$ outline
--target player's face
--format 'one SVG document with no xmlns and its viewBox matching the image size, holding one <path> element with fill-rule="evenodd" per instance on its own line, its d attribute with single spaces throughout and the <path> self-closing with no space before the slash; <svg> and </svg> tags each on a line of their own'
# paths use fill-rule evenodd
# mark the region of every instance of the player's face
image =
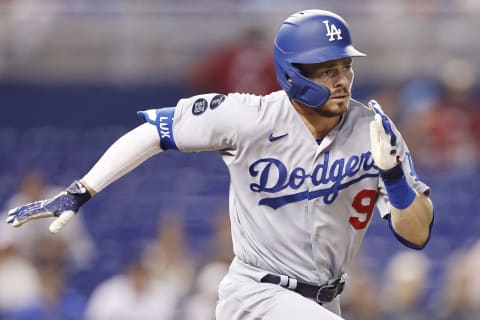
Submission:
<svg viewBox="0 0 480 320">
<path fill-rule="evenodd" d="M 354 75 L 352 67 L 352 58 L 344 58 L 320 63 L 299 65 L 299 68 L 302 74 L 316 83 L 326 86 L 330 91 L 330 96 L 326 103 L 321 108 L 317 109 L 319 114 L 330 117 L 338 116 L 344 113 L 348 110 L 349 101 L 351 96 L 351 89 Z"/>
</svg>

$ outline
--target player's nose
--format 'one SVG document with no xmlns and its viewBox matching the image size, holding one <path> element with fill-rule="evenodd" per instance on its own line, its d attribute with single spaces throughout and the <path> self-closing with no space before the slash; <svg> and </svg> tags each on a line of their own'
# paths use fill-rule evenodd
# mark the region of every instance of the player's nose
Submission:
<svg viewBox="0 0 480 320">
<path fill-rule="evenodd" d="M 349 88 L 349 85 L 352 80 L 352 77 L 350 73 L 348 72 L 338 72 L 337 77 L 335 77 L 334 86 L 334 87 L 339 88 L 343 87 L 344 88 Z"/>
</svg>

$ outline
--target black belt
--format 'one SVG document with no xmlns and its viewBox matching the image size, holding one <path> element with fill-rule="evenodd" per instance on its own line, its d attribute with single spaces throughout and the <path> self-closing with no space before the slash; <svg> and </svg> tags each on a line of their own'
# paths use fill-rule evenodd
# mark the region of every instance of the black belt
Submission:
<svg viewBox="0 0 480 320">
<path fill-rule="evenodd" d="M 296 281 L 297 280 L 288 277 L 282 282 L 282 278 L 279 276 L 271 274 L 268 274 L 261 279 L 261 283 L 269 283 L 273 284 L 280 285 L 285 288 L 292 290 L 300 294 L 305 297 L 314 299 L 317 303 L 322 304 L 330 302 L 338 295 L 343 291 L 345 283 L 345 277 L 334 279 L 323 285 L 317 286 Z"/>
</svg>

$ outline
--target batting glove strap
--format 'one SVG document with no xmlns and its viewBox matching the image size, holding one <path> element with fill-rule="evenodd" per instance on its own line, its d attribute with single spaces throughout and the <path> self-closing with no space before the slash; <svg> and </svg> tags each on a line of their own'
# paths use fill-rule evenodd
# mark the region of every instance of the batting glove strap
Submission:
<svg viewBox="0 0 480 320">
<path fill-rule="evenodd" d="M 404 175 L 403 169 L 401 163 L 400 163 L 391 169 L 387 170 L 379 170 L 382 180 L 386 183 L 393 183 L 398 181 L 401 180 Z"/>
<path fill-rule="evenodd" d="M 65 191 L 58 196 L 44 203 L 44 206 L 47 211 L 52 212 L 54 216 L 58 216 L 65 211 L 69 211 L 78 212 L 81 206 L 87 202 L 91 197 L 91 196 L 87 189 L 78 181 L 74 181 Z"/>
<path fill-rule="evenodd" d="M 393 168 L 389 170 L 380 170 L 380 175 L 384 183 L 389 199 L 391 205 L 396 208 L 401 210 L 405 209 L 410 206 L 416 197 L 416 193 L 413 189 L 408 183 L 404 174 L 400 163 Z"/>
<path fill-rule="evenodd" d="M 90 193 L 89 192 L 85 186 L 78 181 L 76 179 L 66 190 L 66 191 L 74 200 L 77 204 L 78 203 L 79 208 L 81 206 L 88 201 L 91 197 Z"/>
</svg>

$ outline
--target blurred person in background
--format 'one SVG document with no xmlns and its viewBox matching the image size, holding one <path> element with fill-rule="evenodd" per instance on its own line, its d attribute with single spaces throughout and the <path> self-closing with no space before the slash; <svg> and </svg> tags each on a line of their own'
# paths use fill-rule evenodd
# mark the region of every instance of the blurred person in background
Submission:
<svg viewBox="0 0 480 320">
<path fill-rule="evenodd" d="M 217 213 L 214 222 L 213 220 L 214 229 L 211 241 L 210 247 L 212 251 L 207 260 L 199 270 L 195 280 L 192 294 L 188 296 L 182 304 L 183 307 L 181 320 L 187 320 L 191 319 L 200 320 L 211 320 L 215 319 L 215 309 L 217 301 L 218 292 L 217 288 L 224 276 L 227 274 L 229 266 L 234 256 L 230 225 L 230 221 L 228 213 L 228 209 L 221 206 Z"/>
<path fill-rule="evenodd" d="M 216 48 L 207 53 L 205 57 L 194 64 L 187 74 L 186 78 L 186 82 L 191 91 L 195 93 L 207 91 L 213 91 L 226 94 L 232 92 L 247 92 L 253 94 L 266 94 L 279 89 L 278 85 L 275 80 L 275 72 L 272 52 L 269 45 L 271 41 L 267 37 L 263 30 L 258 26 L 250 26 L 239 38 L 234 40 L 222 47 Z"/>
<path fill-rule="evenodd" d="M 65 242 L 68 248 L 67 253 L 68 257 L 71 261 L 71 267 L 77 270 L 88 269 L 95 255 L 95 248 L 93 240 L 87 230 L 83 217 L 78 217 L 81 218 L 77 220 L 68 227 L 68 232 L 56 235 L 48 231 L 48 222 L 40 220 L 27 226 L 26 232 L 18 233 L 2 224 L 0 224 L 0 248 L 11 247 L 11 249 L 25 257 L 29 257 L 34 254 L 38 239 L 44 239 L 48 238 Z M 7 218 L 4 214 L 8 208 L 16 207 L 26 202 L 30 202 L 52 197 L 59 193 L 62 189 L 56 186 L 51 185 L 46 182 L 43 173 L 38 169 L 31 169 L 25 173 L 20 179 L 17 192 L 10 197 L 6 202 L 3 207 L 1 218 Z"/>
<path fill-rule="evenodd" d="M 411 78 L 398 88 L 398 112 L 397 117 L 399 121 L 399 125 L 402 127 L 404 136 L 409 143 L 412 153 L 416 154 L 418 149 L 421 144 L 421 141 L 427 137 L 420 136 L 421 132 L 418 127 L 421 126 L 421 120 L 424 114 L 430 111 L 438 100 L 441 90 L 437 80 L 435 79 Z"/>
<path fill-rule="evenodd" d="M 56 236 L 47 230 L 48 226 L 44 221 L 38 221 L 29 225 L 26 233 L 18 233 L 0 223 L 0 308 L 12 315 L 19 318 L 25 316 L 32 319 L 32 313 L 39 318 L 49 315 L 65 314 L 61 303 L 70 301 L 63 300 L 63 289 L 73 291 L 64 283 L 71 272 L 89 268 L 95 253 L 95 248 L 92 240 L 84 225 L 83 218 L 71 224 L 68 232 Z M 41 171 L 37 169 L 31 169 L 21 178 L 17 192 L 6 201 L 5 208 L 17 207 L 26 201 L 34 201 L 58 194 L 62 190 L 57 187 L 47 184 Z M 40 244 L 51 244 L 53 248 L 59 247 L 61 258 L 52 257 L 53 252 L 44 252 Z M 58 281 L 52 280 L 52 268 L 55 264 L 58 272 Z M 42 306 L 43 301 L 48 304 Z M 70 300 L 70 296 L 65 299 Z"/>
<path fill-rule="evenodd" d="M 55 30 L 57 22 L 61 14 L 61 10 L 46 10 L 44 1 L 40 0 L 14 0 L 10 1 L 5 1 L 6 5 L 2 6 L 6 14 L 1 16 L 6 19 L 6 27 L 8 32 L 6 32 L 5 47 L 11 51 L 10 53 L 23 64 L 30 66 L 35 59 L 42 55 L 41 51 L 46 49 L 48 36 Z M 49 6 L 60 9 L 65 2 L 62 0 L 49 0 Z"/>
<path fill-rule="evenodd" d="M 480 258 L 480 251 L 475 254 L 475 250 L 470 251 L 465 249 L 453 252 L 449 257 L 445 266 L 445 275 L 442 283 L 441 294 L 440 307 L 438 311 L 439 319 L 446 320 L 454 319 L 457 320 L 477 320 L 480 313 L 480 300 L 475 304 L 475 296 L 471 289 L 480 284 L 480 279 L 473 271 L 479 270 Z M 471 269 L 477 264 L 476 269 Z"/>
<path fill-rule="evenodd" d="M 386 267 L 384 285 L 380 299 L 380 305 L 383 309 L 382 312 L 385 319 L 394 320 L 430 320 L 432 315 L 426 309 L 425 300 L 424 300 L 427 287 L 429 284 L 429 278 L 430 260 L 425 254 L 419 251 L 400 251 L 393 255 L 390 259 Z"/>
<path fill-rule="evenodd" d="M 217 213 L 214 222 L 214 226 L 213 235 L 211 243 L 212 253 L 210 256 L 210 261 L 216 261 L 225 263 L 230 264 L 234 256 L 233 250 L 233 246 L 231 234 L 231 227 L 229 214 L 228 207 L 222 207 Z"/>
<path fill-rule="evenodd" d="M 218 286 L 228 271 L 229 264 L 225 262 L 212 260 L 214 261 L 206 263 L 200 270 L 196 278 L 193 294 L 188 297 L 182 304 L 181 316 L 180 320 L 188 320 L 192 319 L 199 320 L 215 320 L 215 310 L 218 298 Z"/>
<path fill-rule="evenodd" d="M 101 283 L 95 288 L 89 298 L 85 314 L 85 320 L 174 320 L 176 306 L 178 297 L 172 287 L 168 286 L 154 278 L 142 257 L 134 257 L 126 266 L 125 271 L 115 275 Z"/>
<path fill-rule="evenodd" d="M 480 276 L 475 272 L 480 270 L 480 241 L 477 241 L 468 253 L 466 264 L 466 269 L 468 270 L 467 277 L 467 294 L 470 299 L 471 303 L 471 316 L 476 315 L 476 316 L 480 315 Z"/>
<path fill-rule="evenodd" d="M 156 234 L 152 240 L 147 245 L 144 258 L 145 264 L 151 274 L 152 278 L 166 286 L 175 296 L 183 296 L 189 293 L 192 287 L 196 268 L 196 263 L 189 254 L 185 237 L 185 226 L 183 221 L 178 212 L 170 212 L 162 213 Z"/>
<path fill-rule="evenodd" d="M 400 106 L 399 99 L 399 90 L 400 84 L 393 82 L 379 84 L 371 95 L 377 97 L 378 101 L 382 101 L 385 106 L 383 110 L 395 123 L 399 128 L 400 131 L 402 127 L 401 121 L 402 117 L 401 116 L 404 111 Z"/>
<path fill-rule="evenodd" d="M 85 299 L 79 292 L 74 289 L 69 287 L 68 280 L 70 269 L 68 263 L 67 244 L 61 239 L 53 239 L 49 237 L 37 239 L 33 246 L 34 252 L 31 258 L 36 275 L 37 295 L 32 299 L 27 299 L 28 303 L 20 307 L 12 308 L 7 307 L 4 311 L 5 319 L 26 320 L 84 320 Z M 14 291 L 19 282 L 26 281 L 20 277 L 25 273 L 20 270 L 17 270 L 23 274 L 10 274 L 15 281 L 2 282 L 3 291 L 5 286 L 13 286 Z M 11 298 L 19 299 L 19 295 Z"/>
<path fill-rule="evenodd" d="M 40 282 L 39 275 L 33 264 L 32 257 L 26 257 L 22 255 L 12 246 L 3 246 L 0 250 L 0 319 L 2 319 L 2 315 L 13 314 L 26 313 L 26 310 L 31 309 L 36 305 L 40 295 Z"/>
<path fill-rule="evenodd" d="M 411 142 L 411 149 L 415 154 L 416 163 L 421 167 L 433 173 L 443 172 L 447 170 L 471 172 L 479 168 L 480 156 L 480 107 L 474 95 L 474 82 L 473 67 L 466 61 L 449 61 L 444 68 L 443 81 L 435 100 L 430 102 L 429 107 L 418 112 L 415 117 L 409 117 L 411 123 L 410 128 L 406 132 L 406 139 Z"/>
<path fill-rule="evenodd" d="M 360 256 L 352 266 L 349 271 L 348 285 L 342 294 L 342 317 L 346 320 L 378 320 L 382 319 L 380 309 L 378 302 L 380 298 L 379 293 L 380 288 L 374 274 L 372 273 L 367 265 L 364 257 Z"/>
</svg>

